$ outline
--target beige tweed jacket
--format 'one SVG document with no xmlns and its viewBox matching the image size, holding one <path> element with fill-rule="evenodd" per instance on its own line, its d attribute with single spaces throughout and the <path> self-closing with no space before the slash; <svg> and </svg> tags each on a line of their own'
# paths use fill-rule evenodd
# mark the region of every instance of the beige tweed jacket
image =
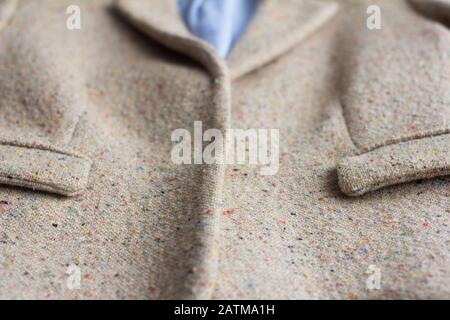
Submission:
<svg viewBox="0 0 450 320">
<path fill-rule="evenodd" d="M 263 0 L 252 23 L 227 60 L 221 59 L 211 46 L 189 34 L 180 17 L 174 0 L 0 0 L 0 298 L 109 299 L 210 298 L 219 299 L 331 299 L 450 298 L 450 145 L 450 0 Z M 177 164 L 170 158 L 174 143 L 170 138 L 175 129 L 193 130 L 195 121 L 201 121 L 204 129 L 279 129 L 279 171 L 273 175 L 261 175 L 258 164 Z M 81 29 L 67 27 L 69 5 L 80 7 Z M 380 27 L 370 27 L 369 20 L 378 7 Z"/>
</svg>

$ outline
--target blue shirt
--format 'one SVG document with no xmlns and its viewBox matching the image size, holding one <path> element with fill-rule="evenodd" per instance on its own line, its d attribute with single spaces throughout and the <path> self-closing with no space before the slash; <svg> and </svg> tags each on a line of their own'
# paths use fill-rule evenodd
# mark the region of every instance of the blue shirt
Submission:
<svg viewBox="0 0 450 320">
<path fill-rule="evenodd" d="M 222 57 L 226 58 L 244 32 L 255 13 L 260 0 L 178 0 L 180 11 L 183 18 L 190 32 L 206 41 L 216 48 L 216 49 Z"/>
</svg>

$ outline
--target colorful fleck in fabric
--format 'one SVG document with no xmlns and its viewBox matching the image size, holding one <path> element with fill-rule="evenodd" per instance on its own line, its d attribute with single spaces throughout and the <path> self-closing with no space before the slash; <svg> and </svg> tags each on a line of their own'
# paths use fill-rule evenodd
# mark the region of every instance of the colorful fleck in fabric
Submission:
<svg viewBox="0 0 450 320">
<path fill-rule="evenodd" d="M 322 1 L 304 0 L 262 1 L 251 24 L 226 61 L 210 45 L 191 34 L 180 17 L 177 0 L 0 0 L 0 297 L 10 299 L 160 299 L 164 298 L 281 299 L 450 299 L 449 219 L 450 215 L 450 78 L 450 31 L 445 19 L 449 1 L 363 0 Z M 181 127 L 191 132 L 195 121 L 202 121 L 203 129 L 279 128 L 280 140 L 279 172 L 275 175 L 261 176 L 259 165 L 177 164 L 171 161 L 172 133 Z M 77 18 L 73 5 L 80 7 L 81 29 L 67 29 L 67 18 Z"/>
<path fill-rule="evenodd" d="M 179 0 L 180 11 L 182 16 L 190 31 L 195 35 L 201 38 L 214 46 L 222 57 L 227 57 L 234 46 L 246 29 L 254 15 L 260 0 L 225 0 Z"/>
</svg>

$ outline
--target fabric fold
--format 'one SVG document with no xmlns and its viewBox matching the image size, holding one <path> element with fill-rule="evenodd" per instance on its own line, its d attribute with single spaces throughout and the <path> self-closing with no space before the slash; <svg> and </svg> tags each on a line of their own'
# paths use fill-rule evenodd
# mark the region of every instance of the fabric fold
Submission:
<svg viewBox="0 0 450 320">
<path fill-rule="evenodd" d="M 242 37 L 230 55 L 228 61 L 230 68 L 231 78 L 236 79 L 272 61 L 283 54 L 288 51 L 318 30 L 333 18 L 337 14 L 339 7 L 338 2 L 321 2 L 309 0 L 288 0 L 278 1 L 263 0 L 258 9 L 258 13 L 253 20 L 249 29 Z"/>
<path fill-rule="evenodd" d="M 16 9 L 17 5 L 17 0 L 0 0 L 0 30 L 5 26 L 12 17 Z"/>
<path fill-rule="evenodd" d="M 436 19 L 436 20 L 441 22 L 450 27 L 450 0 L 409 0 L 412 5 L 417 9 L 417 11 L 432 19 Z"/>
<path fill-rule="evenodd" d="M 176 271 L 177 277 L 162 271 L 158 278 L 159 286 L 173 288 L 162 293 L 159 298 L 168 299 L 201 299 L 210 298 L 213 290 L 217 272 L 218 258 L 218 252 L 216 246 L 216 238 L 219 226 L 219 219 L 216 214 L 201 214 L 207 212 L 220 212 L 220 204 L 222 193 L 224 174 L 224 161 L 218 159 L 217 164 L 209 165 L 203 164 L 201 170 L 192 170 L 195 180 L 198 180 L 198 188 L 194 191 L 195 195 L 189 210 L 199 216 L 200 224 L 192 229 L 183 236 L 190 239 L 191 247 L 196 249 L 183 252 L 183 257 L 179 256 L 175 259 L 183 259 L 185 263 Z M 177 10 L 175 2 L 160 2 L 159 12 L 162 15 L 154 15 L 150 2 L 135 0 L 121 0 L 116 3 L 116 7 L 129 23 L 152 39 L 173 50 L 185 54 L 201 64 L 208 72 L 211 79 L 211 93 L 209 107 L 211 118 L 203 122 L 204 128 L 212 128 L 220 130 L 225 133 L 225 129 L 229 127 L 230 109 L 230 79 L 227 65 L 212 46 L 189 33 L 184 27 L 180 18 L 171 20 L 161 19 L 161 17 L 173 17 Z M 169 247 L 161 259 L 169 261 L 174 260 Z M 175 242 L 176 246 L 183 247 L 184 243 Z"/>
<path fill-rule="evenodd" d="M 278 1 L 262 0 L 258 7 L 256 16 L 252 20 L 246 31 L 234 48 L 226 62 L 220 63 L 228 66 L 231 80 L 236 79 L 272 61 L 311 35 L 337 14 L 339 6 L 337 2 L 320 2 L 312 0 L 290 0 Z M 185 25 L 179 13 L 177 0 L 117 0 L 116 5 L 119 11 L 126 16 L 140 29 L 144 26 L 153 39 L 160 42 L 170 48 L 197 60 L 213 55 L 221 58 L 217 50 L 207 42 L 193 35 Z M 196 50 L 190 50 L 193 42 L 210 52 L 205 56 L 191 56 Z M 204 66 L 206 61 L 200 61 Z"/>
<path fill-rule="evenodd" d="M 450 134 L 430 137 L 398 143 L 379 148 L 360 155 L 347 157 L 340 160 L 337 169 L 340 188 L 346 194 L 350 196 L 358 196 L 387 186 L 424 179 L 442 176 L 450 174 Z"/>
</svg>

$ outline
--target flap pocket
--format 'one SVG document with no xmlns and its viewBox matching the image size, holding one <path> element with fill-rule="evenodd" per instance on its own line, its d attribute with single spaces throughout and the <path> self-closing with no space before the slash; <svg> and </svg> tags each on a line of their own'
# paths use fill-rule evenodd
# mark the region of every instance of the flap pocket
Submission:
<svg viewBox="0 0 450 320">
<path fill-rule="evenodd" d="M 11 145 L 4 144 L 0 146 L 0 183 L 10 185 L 29 188 L 36 190 L 51 192 L 67 196 L 72 196 L 78 194 L 86 187 L 91 164 L 91 160 L 85 157 L 50 149 L 43 146 Z"/>
<path fill-rule="evenodd" d="M 415 180 L 450 175 L 450 134 L 444 134 L 444 135 L 412 140 L 379 148 L 363 154 L 345 158 L 341 160 L 338 166 L 338 172 L 339 184 L 342 191 L 348 195 L 353 196 L 357 196 L 387 186 Z"/>
<path fill-rule="evenodd" d="M 343 68 L 341 100 L 348 130 L 356 152 L 340 161 L 337 168 L 342 191 L 349 195 L 360 195 L 390 185 L 450 174 L 449 134 L 450 130 L 450 79 L 449 75 L 450 57 L 450 33 L 446 28 L 419 15 L 406 2 L 394 1 L 378 1 L 383 11 L 382 29 L 378 30 L 370 30 L 363 27 L 365 22 L 362 18 L 358 18 L 358 27 L 355 28 L 353 19 L 347 22 L 342 42 L 346 51 Z M 360 15 L 363 5 L 357 5 L 353 14 L 357 17 L 365 17 Z"/>
</svg>

